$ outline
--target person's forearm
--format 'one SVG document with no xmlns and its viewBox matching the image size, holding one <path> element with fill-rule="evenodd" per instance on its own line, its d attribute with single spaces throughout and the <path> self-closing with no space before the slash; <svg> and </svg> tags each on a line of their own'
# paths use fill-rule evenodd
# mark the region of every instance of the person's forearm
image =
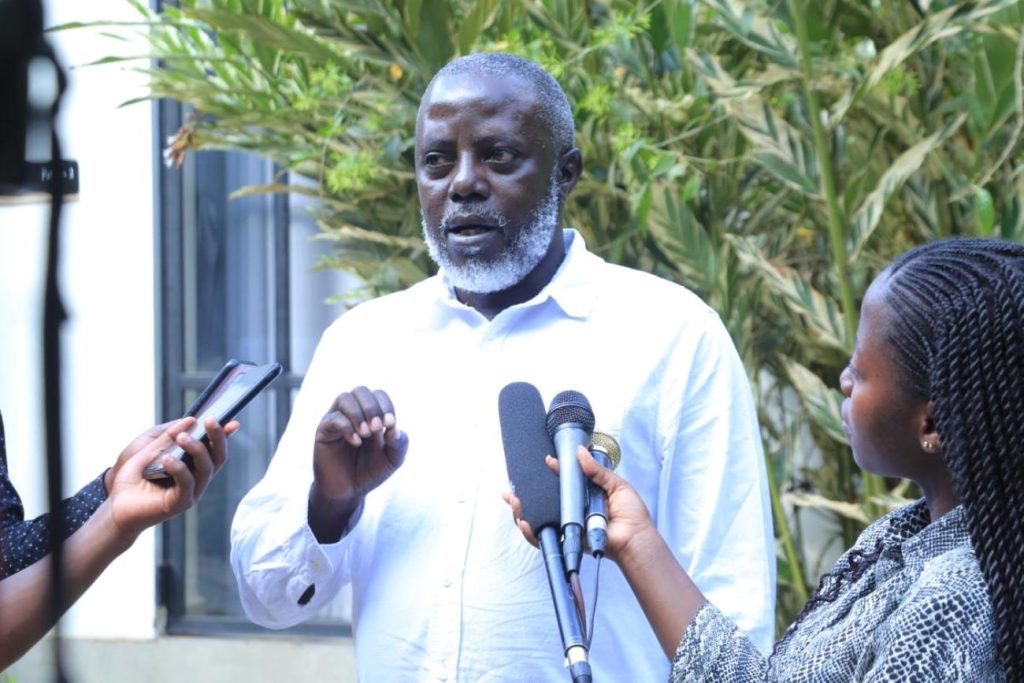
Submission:
<svg viewBox="0 0 1024 683">
<path fill-rule="evenodd" d="M 90 519 L 64 543 L 64 577 L 62 601 L 56 614 L 53 610 L 49 556 L 0 582 L 0 672 L 18 659 L 49 631 L 61 614 L 80 597 L 110 563 L 133 543 L 135 537 L 127 535 L 117 529 L 110 517 L 110 501 L 102 505 Z"/>
<path fill-rule="evenodd" d="M 340 540 L 348 526 L 351 518 L 362 502 L 362 498 L 355 496 L 343 499 L 335 499 L 325 496 L 314 481 L 311 487 L 309 497 L 308 524 L 318 542 L 322 544 L 334 543 Z"/>
<path fill-rule="evenodd" d="M 617 562 L 628 582 L 669 660 L 673 658 L 685 630 L 705 601 L 704 596 L 679 564 L 664 540 L 654 527 L 650 526 L 647 531 L 636 535 L 618 556 Z"/>
</svg>

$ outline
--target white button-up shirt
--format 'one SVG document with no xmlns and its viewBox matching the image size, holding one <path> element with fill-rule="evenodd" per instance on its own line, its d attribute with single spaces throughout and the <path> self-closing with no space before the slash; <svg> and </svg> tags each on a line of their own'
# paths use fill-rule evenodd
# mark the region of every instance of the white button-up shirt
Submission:
<svg viewBox="0 0 1024 683">
<path fill-rule="evenodd" d="M 564 389 L 581 391 L 591 402 L 598 430 L 616 437 L 623 456 L 618 470 L 642 495 L 660 532 L 705 595 L 767 651 L 773 630 L 775 556 L 765 469 L 751 391 L 738 355 L 718 315 L 687 289 L 647 274 L 607 263 L 587 251 L 579 234 L 566 230 L 567 256 L 551 283 L 533 299 L 503 311 L 490 320 L 457 300 L 441 275 L 353 308 L 329 327 L 318 345 L 277 451 L 264 478 L 241 502 L 232 525 L 232 563 L 247 615 L 258 624 L 279 629 L 302 621 L 351 581 L 357 668 L 361 681 L 567 681 L 560 636 L 540 552 L 523 540 L 501 495 L 509 487 L 498 419 L 498 392 L 511 381 L 534 383 L 547 402 Z M 314 434 L 336 395 L 360 385 L 389 392 L 399 424 L 411 441 L 404 465 L 369 496 L 339 543 L 320 546 L 306 523 Z M 590 660 L 596 681 L 666 681 L 670 665 L 619 570 L 607 561 L 602 568 Z M 585 557 L 580 577 L 591 608 L 595 560 Z M 312 600 L 299 604 L 310 586 L 316 586 Z"/>
</svg>

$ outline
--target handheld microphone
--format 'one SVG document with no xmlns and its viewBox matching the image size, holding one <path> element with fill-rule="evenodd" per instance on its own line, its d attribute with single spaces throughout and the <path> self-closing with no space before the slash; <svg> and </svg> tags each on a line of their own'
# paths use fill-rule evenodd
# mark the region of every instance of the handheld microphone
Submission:
<svg viewBox="0 0 1024 683">
<path fill-rule="evenodd" d="M 546 421 L 548 434 L 554 443 L 556 455 L 559 462 L 559 479 L 560 483 L 562 540 L 567 575 L 579 572 L 583 550 L 582 536 L 586 509 L 587 483 L 576 454 L 579 446 L 589 446 L 595 420 L 589 401 L 579 392 L 570 390 L 559 393 L 551 402 Z"/>
<path fill-rule="evenodd" d="M 522 519 L 526 520 L 539 539 L 567 665 L 573 683 L 592 683 L 592 673 L 588 658 L 587 644 L 566 575 L 559 539 L 559 479 L 545 466 L 545 456 L 555 452 L 546 428 L 546 415 L 542 398 L 534 386 L 523 381 L 506 385 L 499 394 L 499 418 L 508 474 L 513 491 L 520 500 Z"/>
<path fill-rule="evenodd" d="M 591 553 L 594 557 L 604 556 L 607 548 L 607 503 L 604 489 L 590 481 L 589 485 L 586 524 L 587 538 Z M 614 470 L 620 461 L 621 455 L 620 447 L 615 439 L 611 436 L 602 432 L 595 431 L 591 439 L 590 450 L 593 457 L 604 467 Z"/>
</svg>

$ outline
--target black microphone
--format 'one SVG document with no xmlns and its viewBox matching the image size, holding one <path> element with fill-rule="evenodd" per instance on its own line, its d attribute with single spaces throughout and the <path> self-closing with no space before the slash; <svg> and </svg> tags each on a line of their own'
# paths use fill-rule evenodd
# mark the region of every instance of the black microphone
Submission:
<svg viewBox="0 0 1024 683">
<path fill-rule="evenodd" d="M 559 463 L 559 478 L 560 482 L 562 541 L 567 573 L 579 573 L 583 550 L 582 537 L 586 507 L 587 482 L 576 454 L 579 446 L 589 446 L 591 433 L 595 422 L 594 414 L 587 399 L 579 392 L 570 390 L 559 393 L 551 402 L 546 419 L 547 431 L 553 442 Z"/>
<path fill-rule="evenodd" d="M 592 683 L 592 673 L 588 660 L 587 643 L 566 575 L 559 539 L 559 479 L 545 466 L 545 456 L 555 451 L 547 432 L 544 405 L 538 390 L 529 383 L 517 382 L 504 386 L 499 395 L 499 416 L 507 469 L 513 492 L 520 499 L 522 519 L 526 520 L 540 541 L 548 580 L 567 664 L 573 683 Z"/>
<path fill-rule="evenodd" d="M 595 557 L 603 556 L 607 548 L 607 504 L 604 490 L 593 482 L 589 481 L 586 527 L 587 538 L 591 553 Z M 590 450 L 593 457 L 604 467 L 614 470 L 617 466 L 621 457 L 620 447 L 615 439 L 611 436 L 602 432 L 595 431 L 591 438 Z"/>
</svg>

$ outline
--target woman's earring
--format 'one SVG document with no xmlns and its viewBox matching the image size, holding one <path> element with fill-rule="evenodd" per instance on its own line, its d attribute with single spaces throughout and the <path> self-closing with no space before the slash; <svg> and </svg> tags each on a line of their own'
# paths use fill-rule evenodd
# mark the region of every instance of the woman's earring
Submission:
<svg viewBox="0 0 1024 683">
<path fill-rule="evenodd" d="M 935 450 L 936 446 L 933 442 L 925 440 L 921 441 L 921 446 L 924 451 L 928 453 L 932 453 Z"/>
</svg>

